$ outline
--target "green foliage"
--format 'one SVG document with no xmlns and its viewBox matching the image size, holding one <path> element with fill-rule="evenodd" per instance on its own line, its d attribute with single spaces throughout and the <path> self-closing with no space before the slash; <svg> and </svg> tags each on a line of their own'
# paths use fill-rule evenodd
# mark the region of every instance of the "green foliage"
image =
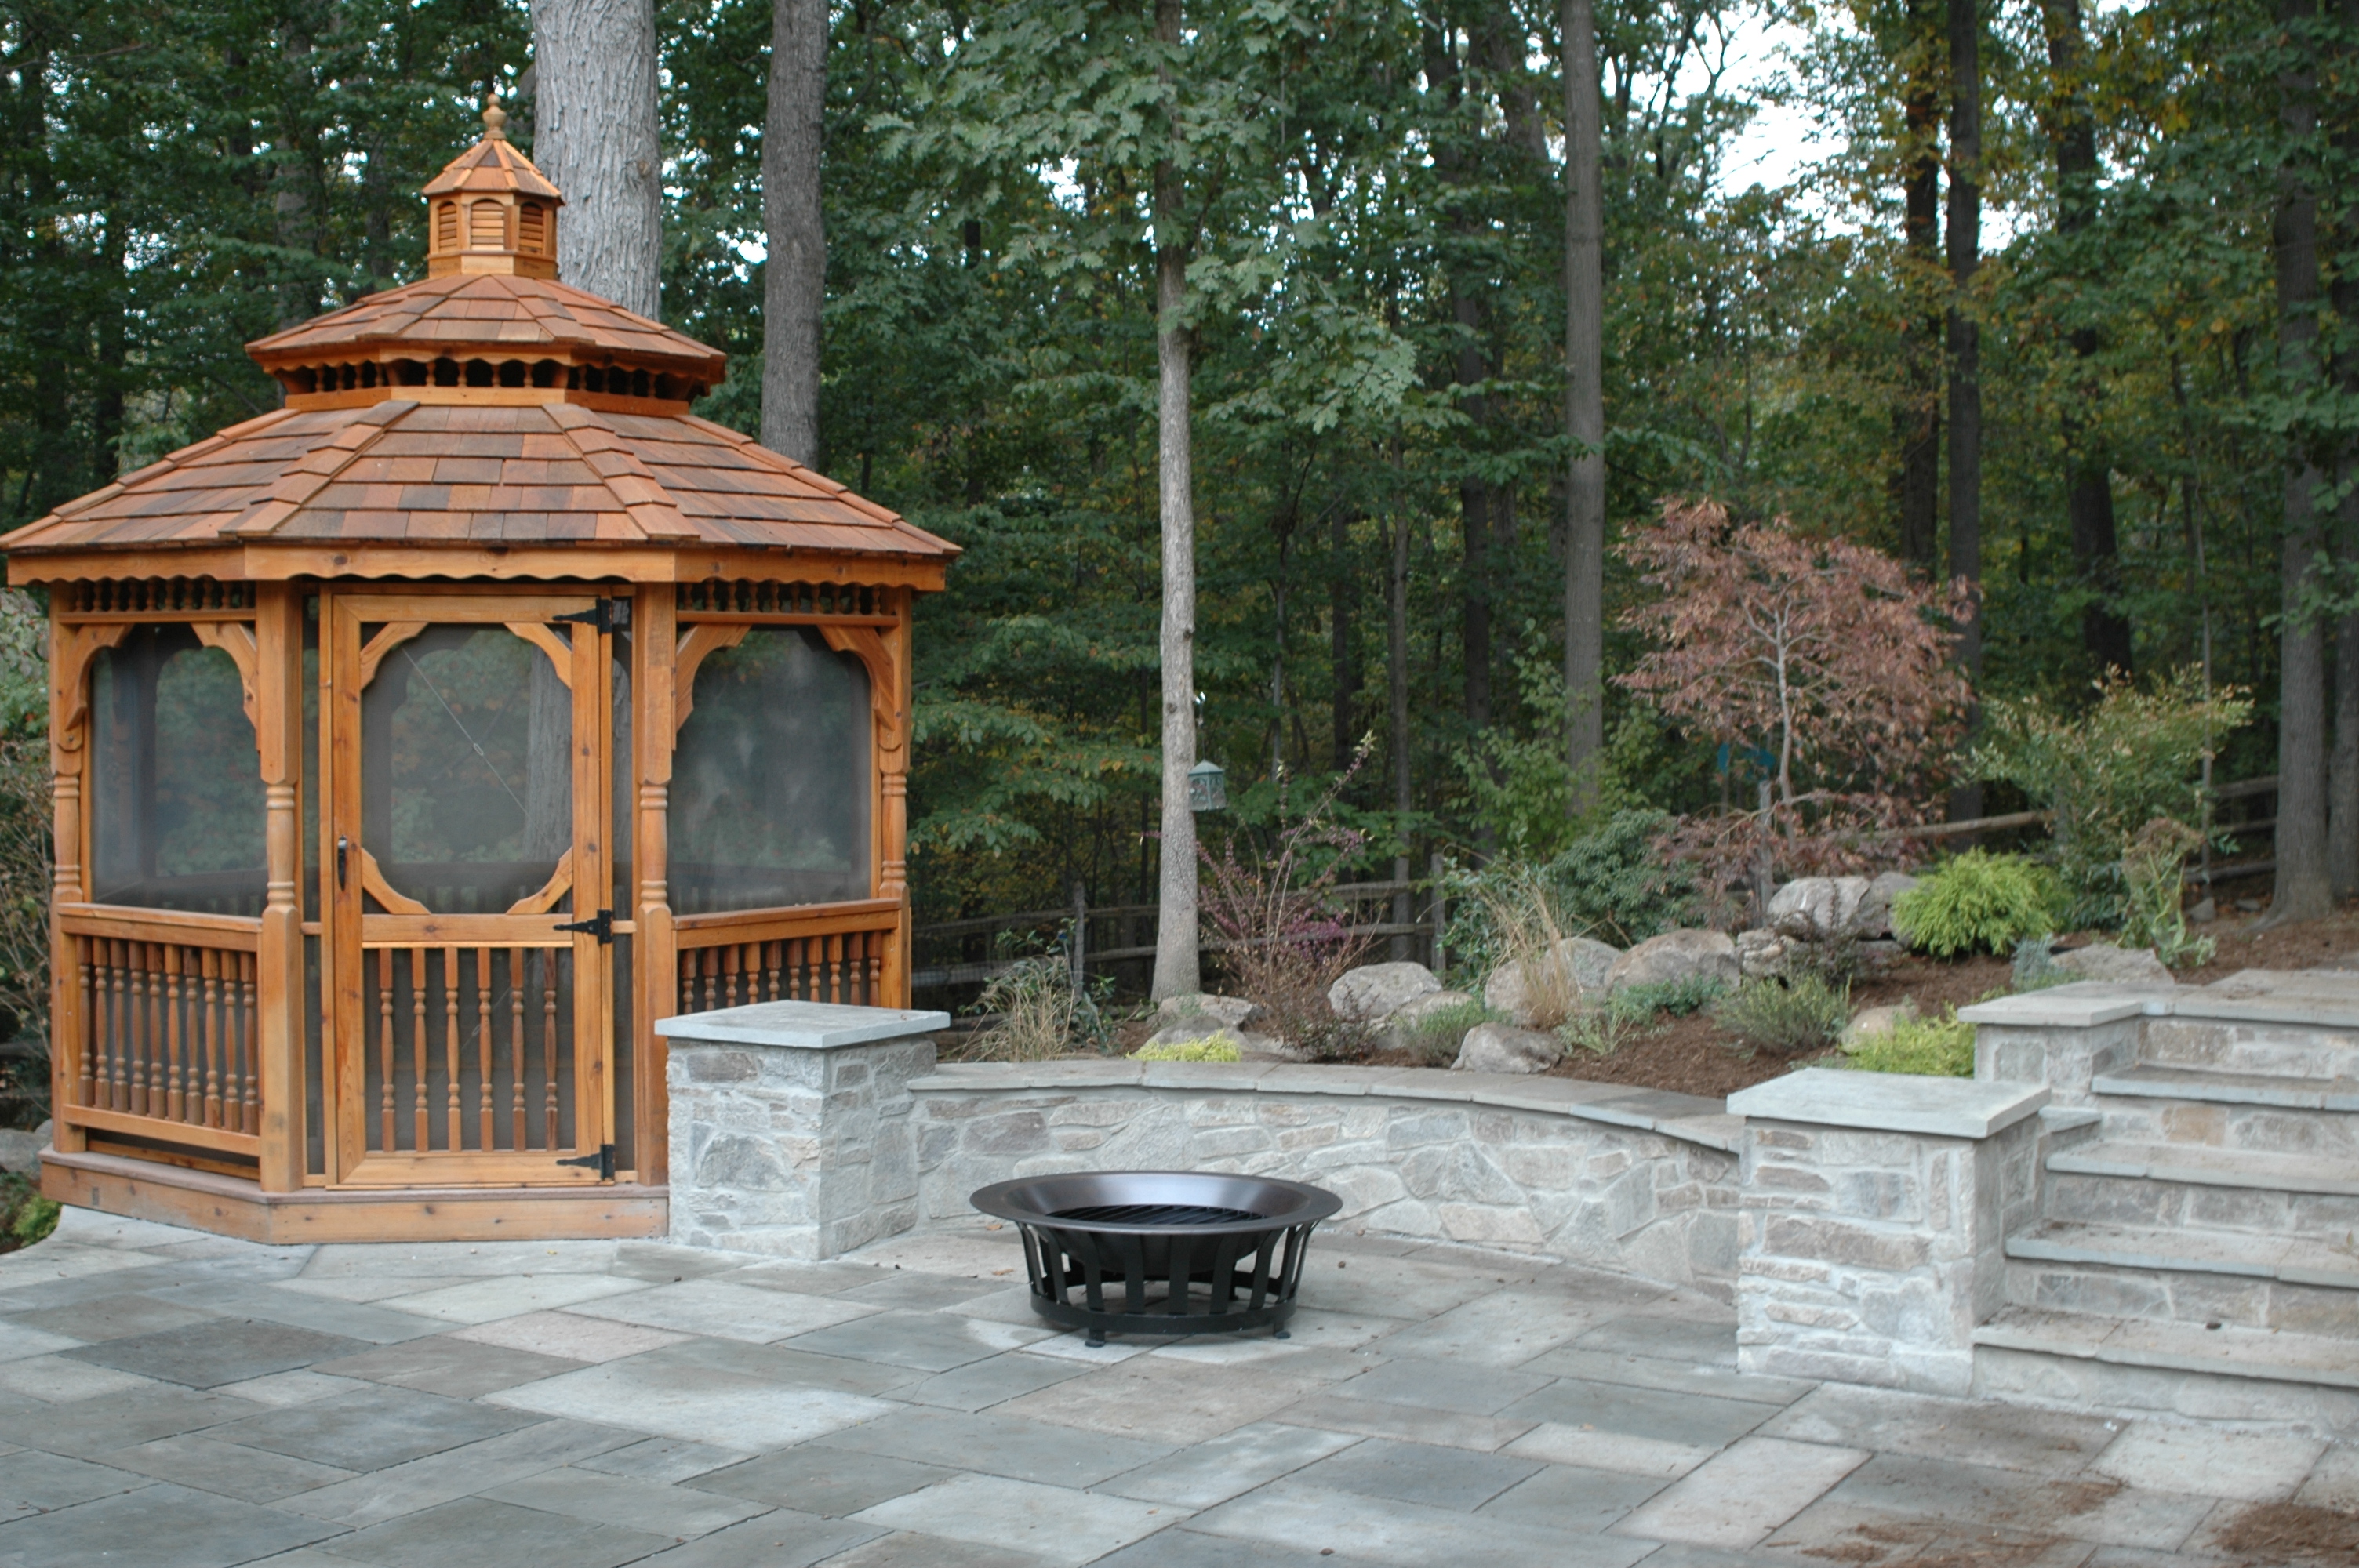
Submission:
<svg viewBox="0 0 2359 1568">
<path fill-rule="evenodd" d="M 2015 784 L 2036 805 L 2051 812 L 2051 852 L 2071 903 L 2061 913 L 2070 925 L 2113 925 L 2125 916 L 2129 899 L 2123 865 L 2135 835 L 2151 820 L 2167 819 L 2192 827 L 2203 822 L 2201 762 L 2250 719 L 2254 706 L 2242 689 L 2224 686 L 2206 696 L 2200 670 L 2181 667 L 2146 689 L 2124 678 L 2096 683 L 2094 702 L 2079 714 L 2066 714 L 2036 696 L 1991 703 L 1984 716 L 1984 738 L 1973 752 L 1973 765 L 1981 777 Z"/>
<path fill-rule="evenodd" d="M 16 1173 L 0 1172 L 0 1254 L 34 1245 L 52 1233 L 61 1212 L 60 1205 L 40 1195 L 35 1181 Z"/>
<path fill-rule="evenodd" d="M 1728 987 L 1711 977 L 1692 976 L 1679 980 L 1623 986 L 1613 993 L 1608 1007 L 1633 1020 L 1649 1020 L 1663 1012 L 1681 1017 L 1695 1012 L 1726 994 Z"/>
<path fill-rule="evenodd" d="M 1408 1032 L 1407 1049 L 1421 1065 L 1440 1066 L 1448 1065 L 1462 1044 L 1465 1034 L 1480 1023 L 1501 1021 L 1479 1000 L 1471 1000 L 1422 1013 Z"/>
<path fill-rule="evenodd" d="M 2053 933 L 2018 939 L 2013 951 L 2011 962 L 2012 989 L 2017 994 L 2030 992 L 2072 982 L 2077 977 L 2057 964 L 2053 956 Z"/>
<path fill-rule="evenodd" d="M 1130 1054 L 1131 1059 L 1145 1061 L 1166 1061 L 1234 1063 L 1241 1060 L 1241 1052 L 1237 1044 L 1211 1037 L 1203 1039 L 1147 1045 Z"/>
<path fill-rule="evenodd" d="M 2123 934 L 2125 946 L 2151 946 L 2160 961 L 2170 968 L 2199 967 L 2209 962 L 2217 950 L 2214 938 L 2190 935 L 2184 907 L 2184 868 L 2188 855 L 2203 842 L 2198 830 L 2167 817 L 2158 817 L 2147 823 L 2132 840 L 2122 860 L 2126 907 Z"/>
<path fill-rule="evenodd" d="M 1940 1018 L 1912 1018 L 1900 1021 L 1892 1031 L 1872 1036 L 1846 1053 L 1847 1065 L 1865 1071 L 1962 1077 L 1973 1077 L 1974 1067 L 1974 1026 L 1957 1019 L 1954 1008 L 1948 1008 Z"/>
<path fill-rule="evenodd" d="M 1655 846 L 1674 821 L 1666 812 L 1627 807 L 1608 814 L 1542 866 L 1503 860 L 1479 871 L 1453 869 L 1444 884 L 1452 904 L 1449 941 L 1453 961 L 1484 972 L 1539 949 L 1536 932 L 1546 927 L 1549 939 L 1586 935 L 1624 947 L 1695 919 L 1699 903 L 1689 868 L 1664 863 Z"/>
<path fill-rule="evenodd" d="M 1850 1017 L 1849 986 L 1832 983 L 1817 973 L 1807 972 L 1785 980 L 1766 977 L 1749 979 L 1712 1004 L 1712 1018 L 1746 1044 L 1785 1055 L 1824 1048 L 1839 1035 Z"/>
<path fill-rule="evenodd" d="M 1953 858 L 1925 875 L 1894 902 L 1894 928 L 1911 947 L 1945 958 L 1975 952 L 2011 953 L 2021 939 L 2050 933 L 2057 927 L 2055 878 L 2043 867 L 2019 855 L 1995 855 L 1977 848 Z"/>
</svg>

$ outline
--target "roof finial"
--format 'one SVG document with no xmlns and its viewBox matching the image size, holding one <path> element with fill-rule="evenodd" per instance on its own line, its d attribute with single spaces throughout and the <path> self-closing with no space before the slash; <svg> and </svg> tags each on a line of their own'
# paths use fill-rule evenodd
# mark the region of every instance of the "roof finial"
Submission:
<svg viewBox="0 0 2359 1568">
<path fill-rule="evenodd" d="M 484 124 L 484 135 L 487 140 L 506 140 L 506 135 L 504 128 L 507 116 L 499 104 L 495 94 L 487 94 L 482 118 Z"/>
</svg>

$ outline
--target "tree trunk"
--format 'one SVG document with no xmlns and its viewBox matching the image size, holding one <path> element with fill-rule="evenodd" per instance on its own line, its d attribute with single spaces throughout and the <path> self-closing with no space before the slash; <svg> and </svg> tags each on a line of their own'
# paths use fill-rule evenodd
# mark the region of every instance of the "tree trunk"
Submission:
<svg viewBox="0 0 2359 1568">
<path fill-rule="evenodd" d="M 661 194 L 656 39 L 652 0 L 532 0 L 536 87 L 533 155 L 538 166 L 567 200 L 559 226 L 560 280 L 652 319 L 660 314 Z"/>
<path fill-rule="evenodd" d="M 1900 554 L 1908 564 L 1931 576 L 1939 568 L 1940 451 L 1940 348 L 1943 327 L 1940 311 L 1918 318 L 1912 298 L 1929 286 L 1940 268 L 1940 0 L 1910 0 L 1904 87 L 1904 250 L 1908 264 L 1904 294 L 1912 299 L 1900 333 L 1905 399 L 1894 416 L 1902 461 L 1896 482 Z"/>
<path fill-rule="evenodd" d="M 2303 611 L 2311 563 L 2321 543 L 2317 497 L 2324 478 L 2305 433 L 2297 435 L 2283 480 L 2278 813 L 2275 831 L 2275 894 L 2267 925 L 2320 918 L 2332 909 L 2328 843 L 2325 636 L 2317 618 Z M 2280 395 L 2299 398 L 2317 380 L 2320 272 L 2317 247 L 2317 198 L 2305 175 L 2306 144 L 2315 133 L 2315 76 L 2301 68 L 2279 76 L 2280 127 L 2285 142 L 2273 229 L 2277 308 Z M 2279 18 L 2289 25 L 2315 8 L 2314 0 L 2280 0 Z"/>
<path fill-rule="evenodd" d="M 1392 518 L 1387 589 L 1387 669 L 1395 831 L 1398 846 L 1394 867 L 1394 881 L 1405 883 L 1410 877 L 1409 837 L 1413 798 L 1413 739 L 1409 708 L 1408 636 L 1407 598 L 1410 560 L 1410 521 L 1404 507 Z M 1410 915 L 1408 893 L 1396 894 L 1393 923 L 1407 925 Z M 1395 958 L 1408 957 L 1408 938 L 1396 937 L 1393 949 Z"/>
<path fill-rule="evenodd" d="M 1355 703 L 1364 684 L 1357 652 L 1357 622 L 1360 585 L 1353 568 L 1352 529 L 1357 514 L 1339 505 L 1331 514 L 1329 577 L 1332 688 L 1332 752 L 1334 769 L 1339 773 L 1350 766 L 1357 742 Z"/>
<path fill-rule="evenodd" d="M 2332 895 L 2337 902 L 2359 895 L 2359 609 L 2341 619 L 2336 637 L 2334 736 L 2329 768 L 2329 867 Z M 2359 319 L 2359 200 L 2345 188 L 2336 226 L 2339 258 L 2331 299 L 2343 330 L 2333 368 L 2336 384 L 2343 398 L 2359 403 L 2359 335 L 2351 325 Z M 2335 475 L 2341 499 L 2335 530 L 2337 557 L 2351 569 L 2359 568 L 2359 453 L 2351 436 L 2343 436 L 2336 454 Z M 2340 0 L 2343 29 L 2341 44 L 2345 59 L 2359 37 L 2359 0 Z M 2346 160 L 2359 146 L 2359 129 L 2347 124 L 2336 136 L 2337 147 Z"/>
<path fill-rule="evenodd" d="M 1602 379 L 1603 292 L 1600 98 L 1593 0 L 1564 0 L 1561 15 L 1566 137 L 1565 274 L 1566 304 L 1567 430 L 1572 451 L 1567 482 L 1564 600 L 1568 756 L 1574 780 L 1571 807 L 1585 811 L 1596 796 L 1596 762 L 1603 746 L 1603 580 L 1605 522 L 1605 480 Z"/>
<path fill-rule="evenodd" d="M 2061 421 L 2071 539 L 2076 569 L 2084 589 L 2094 596 L 2082 611 L 2082 642 L 2099 674 L 2132 672 L 2131 625 L 2120 607 L 2121 582 L 2109 460 L 2087 430 L 2087 414 L 2095 407 L 2104 382 L 2094 361 L 2101 342 L 2093 325 L 2081 325 L 2069 337 L 2077 365 Z M 2094 119 L 2081 77 L 2086 50 L 2080 0 L 2040 0 L 2051 77 L 2050 125 L 2058 186 L 2058 233 L 2066 244 L 2065 265 L 2084 289 L 2093 284 L 2071 242 L 2094 223 L 2099 168 Z"/>
<path fill-rule="evenodd" d="M 1157 1000 L 1200 991 L 1197 839 L 1188 796 L 1189 773 L 1196 762 L 1193 667 L 1195 591 L 1192 495 L 1190 342 L 1184 314 L 1188 245 L 1182 235 L 1184 196 L 1177 160 L 1167 158 L 1156 168 L 1154 191 L 1158 324 L 1159 490 L 1164 594 L 1159 641 L 1162 683 L 1162 804 L 1158 925 L 1152 995 Z M 1181 0 L 1156 0 L 1156 34 L 1168 50 L 1181 45 Z M 1166 132 L 1177 141 L 1176 114 Z"/>
<path fill-rule="evenodd" d="M 768 245 L 765 266 L 762 444 L 799 462 L 818 467 L 822 308 L 825 280 L 825 243 L 821 194 L 825 79 L 829 11 L 824 0 L 774 0 L 773 35 L 763 152 L 764 206 Z"/>
<path fill-rule="evenodd" d="M 1951 0 L 1948 34 L 1951 81 L 1951 161 L 1947 241 L 1952 295 L 1948 322 L 1951 359 L 1948 431 L 1951 575 L 1963 579 L 1976 596 L 1959 641 L 1959 658 L 1969 679 L 1979 687 L 1983 658 L 1983 616 L 1981 607 L 1981 405 L 1978 326 L 1969 291 L 1979 265 L 1981 116 L 1980 18 L 1978 0 Z M 1981 816 L 1980 784 L 1969 783 L 1951 790 L 1949 806 L 1953 821 Z M 1969 710 L 1969 733 L 1977 722 L 1978 706 Z"/>
<path fill-rule="evenodd" d="M 275 236 L 283 257 L 318 254 L 318 225 L 313 208 L 317 128 L 289 114 L 281 119 L 279 141 L 286 155 L 275 166 L 271 186 Z M 277 330 L 285 331 L 317 316 L 321 304 L 316 279 L 302 263 L 292 263 L 304 270 L 284 274 L 277 288 Z M 306 77 L 313 42 L 301 27 L 289 27 L 283 41 L 284 93 L 288 101 L 299 103 L 310 96 Z M 281 268 L 291 265 L 282 258 Z"/>
</svg>

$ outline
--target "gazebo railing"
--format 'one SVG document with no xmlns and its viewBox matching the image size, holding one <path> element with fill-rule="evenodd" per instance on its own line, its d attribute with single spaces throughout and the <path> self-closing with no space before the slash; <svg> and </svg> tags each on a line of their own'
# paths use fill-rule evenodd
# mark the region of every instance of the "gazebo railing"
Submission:
<svg viewBox="0 0 2359 1568">
<path fill-rule="evenodd" d="M 883 899 L 788 909 L 679 916 L 674 928 L 678 952 L 679 1009 L 683 1014 L 779 999 L 875 1006 L 886 1003 L 902 907 L 898 900 Z"/>
<path fill-rule="evenodd" d="M 253 918 L 70 905 L 60 908 L 60 928 L 71 951 L 64 956 L 78 989 L 79 1016 L 60 1041 L 71 1053 L 59 1077 L 66 1093 L 58 1113 L 65 1122 L 96 1131 L 143 1136 L 249 1157 L 258 1157 L 262 1098 L 257 1054 L 256 960 L 261 922 Z"/>
</svg>

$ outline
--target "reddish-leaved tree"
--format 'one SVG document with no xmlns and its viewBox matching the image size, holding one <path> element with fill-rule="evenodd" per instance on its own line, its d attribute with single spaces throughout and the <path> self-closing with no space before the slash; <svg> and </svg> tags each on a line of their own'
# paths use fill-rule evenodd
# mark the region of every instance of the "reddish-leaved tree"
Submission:
<svg viewBox="0 0 2359 1568">
<path fill-rule="evenodd" d="M 1971 691 L 1951 654 L 1972 599 L 1962 580 L 1944 588 L 1913 583 L 1902 563 L 1865 546 L 1799 535 L 1786 517 L 1734 525 L 1719 503 L 1666 500 L 1660 524 L 1632 536 L 1620 550 L 1654 593 L 1623 616 L 1624 625 L 1646 633 L 1654 646 L 1619 682 L 1689 729 L 1744 752 L 1767 752 L 1771 790 L 1767 808 L 1690 819 L 1675 835 L 1677 849 L 1700 860 L 1709 880 L 1725 889 L 1774 875 L 1858 869 L 1868 861 L 1871 838 L 1922 818 Z M 1874 852 L 1887 862 L 1901 845 L 1886 838 Z"/>
</svg>

